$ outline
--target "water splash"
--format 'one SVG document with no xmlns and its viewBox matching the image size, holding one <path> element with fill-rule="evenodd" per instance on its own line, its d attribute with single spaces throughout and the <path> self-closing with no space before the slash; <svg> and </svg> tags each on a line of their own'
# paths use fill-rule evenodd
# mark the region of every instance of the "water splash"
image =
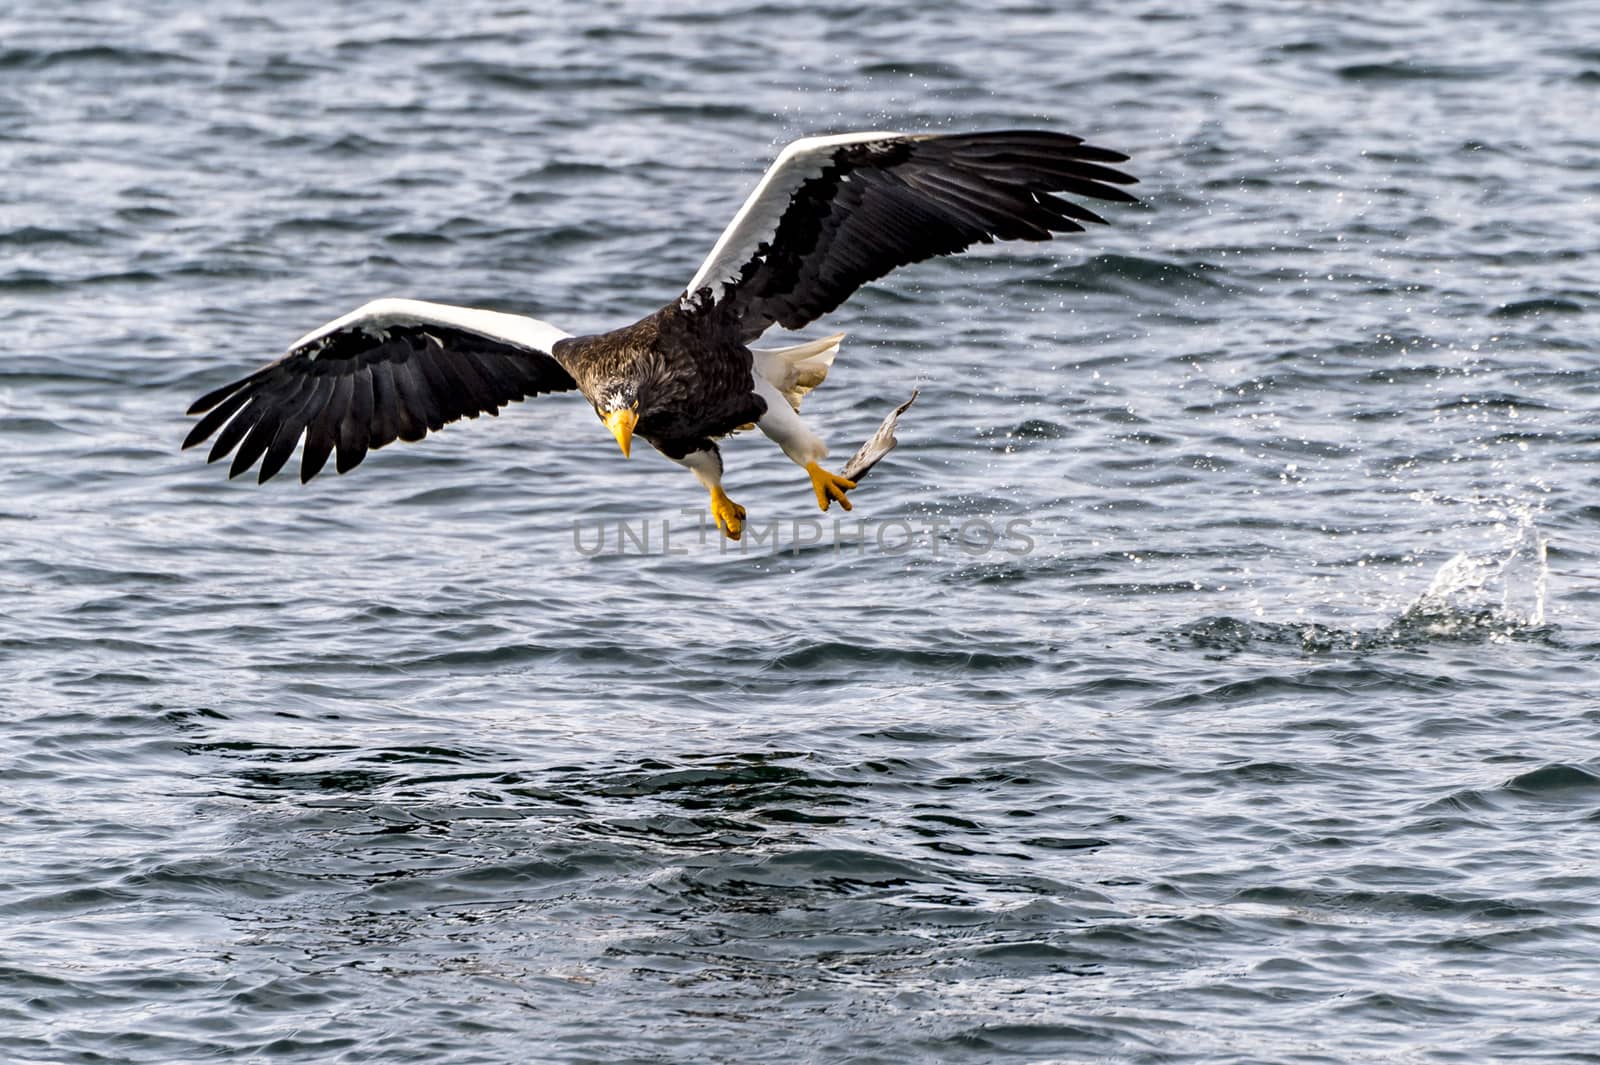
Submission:
<svg viewBox="0 0 1600 1065">
<path fill-rule="evenodd" d="M 1529 514 L 1520 519 L 1510 542 L 1492 554 L 1476 555 L 1461 551 L 1439 567 L 1426 590 L 1408 603 L 1392 621 L 1374 628 L 1329 625 L 1316 622 L 1284 623 L 1245 620 L 1223 616 L 1206 618 L 1171 633 L 1188 645 L 1229 653 L 1266 646 L 1291 648 L 1303 654 L 1370 651 L 1450 641 L 1502 641 L 1545 638 L 1548 585 L 1547 541 Z"/>
<path fill-rule="evenodd" d="M 1548 542 L 1528 515 L 1522 515 L 1505 555 L 1477 556 L 1461 551 L 1441 566 L 1426 590 L 1403 611 L 1399 622 L 1423 626 L 1436 635 L 1458 635 L 1469 629 L 1493 629 L 1505 634 L 1511 630 L 1543 627 L 1545 620 L 1548 589 Z"/>
</svg>

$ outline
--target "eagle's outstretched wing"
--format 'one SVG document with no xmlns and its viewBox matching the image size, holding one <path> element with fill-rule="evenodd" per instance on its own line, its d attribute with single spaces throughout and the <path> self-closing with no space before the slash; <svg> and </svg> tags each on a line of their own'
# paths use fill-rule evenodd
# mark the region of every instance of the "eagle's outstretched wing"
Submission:
<svg viewBox="0 0 1600 1065">
<path fill-rule="evenodd" d="M 237 449 L 228 476 L 237 477 L 264 456 L 258 479 L 263 482 L 281 470 L 303 435 L 302 482 L 316 475 L 337 448 L 337 471 L 343 473 L 360 463 L 370 448 L 379 448 L 397 439 L 413 441 L 459 418 L 495 413 L 507 403 L 540 393 L 575 389 L 575 382 L 550 354 L 555 342 L 569 334 L 534 318 L 411 300 L 382 298 L 333 321 L 295 342 L 280 360 L 197 399 L 187 413 L 204 416 L 183 441 L 186 449 L 220 431 L 207 460 L 214 462 Z"/>
<path fill-rule="evenodd" d="M 1027 130 L 946 135 L 873 132 L 806 138 L 791 143 L 778 157 L 713 248 L 681 296 L 684 307 L 716 308 L 737 318 L 747 343 L 774 323 L 795 330 L 839 306 L 855 289 L 899 266 L 996 240 L 1044 240 L 1059 232 L 1082 231 L 1084 222 L 1105 222 L 1091 210 L 1051 193 L 1122 202 L 1138 202 L 1119 186 L 1137 179 L 1102 164 L 1125 161 L 1125 154 L 1084 144 L 1078 136 Z"/>
</svg>

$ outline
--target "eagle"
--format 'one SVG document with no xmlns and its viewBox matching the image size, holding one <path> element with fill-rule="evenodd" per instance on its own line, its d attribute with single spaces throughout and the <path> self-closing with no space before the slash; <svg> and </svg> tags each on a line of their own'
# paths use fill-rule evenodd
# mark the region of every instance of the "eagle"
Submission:
<svg viewBox="0 0 1600 1065">
<path fill-rule="evenodd" d="M 859 287 L 904 265 L 997 240 L 1044 240 L 1106 221 L 1076 199 L 1137 203 L 1123 187 L 1137 179 L 1111 166 L 1129 157 L 1056 131 L 1014 130 L 970 133 L 855 132 L 798 139 L 781 151 L 679 296 L 638 322 L 608 332 L 577 336 L 533 317 L 402 298 L 379 298 L 302 336 L 278 360 L 198 398 L 187 413 L 201 417 L 182 443 L 188 449 L 216 435 L 208 462 L 232 455 L 230 479 L 260 463 L 259 483 L 279 473 L 302 440 L 301 482 L 318 475 L 331 455 L 341 475 L 393 440 L 416 441 L 458 419 L 496 414 L 507 403 L 547 393 L 579 391 L 628 457 L 635 435 L 692 472 L 710 495 L 710 510 L 723 536 L 739 540 L 747 512 L 725 493 L 719 439 L 754 425 L 807 473 L 820 510 L 836 502 L 849 511 L 856 482 L 821 465 L 828 447 L 799 415 L 800 400 L 825 379 L 843 334 L 772 350 L 751 347 L 772 325 L 795 331 L 836 309 Z"/>
</svg>

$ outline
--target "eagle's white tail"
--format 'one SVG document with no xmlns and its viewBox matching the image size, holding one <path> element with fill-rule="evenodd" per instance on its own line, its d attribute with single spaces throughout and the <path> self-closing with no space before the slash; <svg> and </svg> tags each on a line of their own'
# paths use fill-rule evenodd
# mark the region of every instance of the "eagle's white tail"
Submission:
<svg viewBox="0 0 1600 1065">
<path fill-rule="evenodd" d="M 803 397 L 823 382 L 839 349 L 844 334 L 840 333 L 794 346 L 780 349 L 753 349 L 756 372 L 780 391 L 793 409 L 798 412 Z"/>
</svg>

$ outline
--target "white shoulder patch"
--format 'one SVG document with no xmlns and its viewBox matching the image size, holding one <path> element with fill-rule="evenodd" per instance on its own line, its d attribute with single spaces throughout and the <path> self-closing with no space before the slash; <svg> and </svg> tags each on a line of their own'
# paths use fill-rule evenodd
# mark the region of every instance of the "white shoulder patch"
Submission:
<svg viewBox="0 0 1600 1065">
<path fill-rule="evenodd" d="M 399 298 L 383 298 L 371 302 L 306 334 L 289 346 L 290 353 L 309 347 L 321 347 L 316 343 L 341 332 L 358 331 L 380 336 L 388 329 L 401 326 L 436 326 L 456 328 L 492 339 L 550 353 L 555 342 L 572 334 L 535 318 L 487 310 Z"/>
<path fill-rule="evenodd" d="M 791 143 L 782 151 L 716 242 L 707 258 L 686 287 L 683 307 L 688 310 L 700 289 L 710 288 L 713 302 L 721 298 L 730 282 L 737 278 L 762 244 L 771 242 L 794 193 L 804 182 L 821 174 L 835 150 L 842 146 L 871 141 L 891 141 L 901 139 L 903 134 L 884 130 L 802 138 Z"/>
</svg>

